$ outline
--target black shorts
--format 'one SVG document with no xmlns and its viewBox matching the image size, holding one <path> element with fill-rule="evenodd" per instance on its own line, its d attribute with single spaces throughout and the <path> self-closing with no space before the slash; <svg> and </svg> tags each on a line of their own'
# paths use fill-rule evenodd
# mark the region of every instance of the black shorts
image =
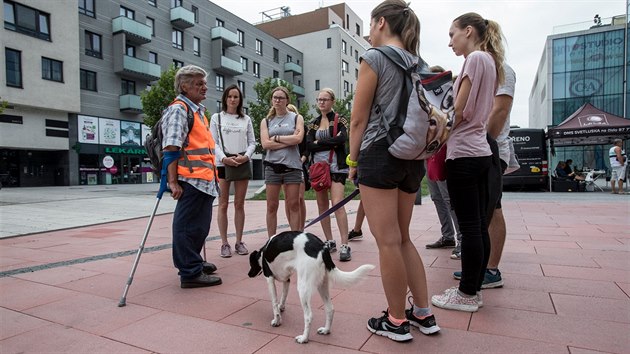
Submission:
<svg viewBox="0 0 630 354">
<path fill-rule="evenodd" d="M 334 182 L 340 183 L 344 185 L 348 177 L 348 174 L 346 173 L 332 173 L 331 171 L 331 181 Z"/>
<path fill-rule="evenodd" d="M 424 164 L 422 160 L 404 160 L 393 157 L 388 151 L 389 145 L 386 138 L 375 142 L 365 150 L 360 151 L 358 159 L 358 183 L 369 187 L 383 189 L 398 189 L 407 193 L 416 193 L 420 186 L 421 176 L 424 176 Z"/>
<path fill-rule="evenodd" d="M 217 170 L 218 178 L 221 179 L 225 179 L 225 167 L 223 166 L 217 166 Z"/>
</svg>

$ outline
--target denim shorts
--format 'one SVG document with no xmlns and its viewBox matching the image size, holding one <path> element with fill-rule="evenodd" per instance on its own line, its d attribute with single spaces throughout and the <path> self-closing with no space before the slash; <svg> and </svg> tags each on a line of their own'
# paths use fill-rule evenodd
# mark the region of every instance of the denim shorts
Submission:
<svg viewBox="0 0 630 354">
<path fill-rule="evenodd" d="M 358 183 L 369 187 L 381 189 L 398 189 L 407 193 L 416 193 L 420 186 L 421 178 L 424 174 L 424 161 L 420 160 L 403 160 L 392 156 L 388 151 L 389 144 L 385 138 L 371 144 L 367 149 L 360 151 L 358 159 Z"/>
<path fill-rule="evenodd" d="M 300 184 L 304 182 L 303 175 L 303 171 L 300 169 L 292 169 L 287 172 L 283 173 L 275 173 L 272 167 L 268 166 L 265 166 L 265 184 L 281 185 L 282 184 Z"/>
</svg>

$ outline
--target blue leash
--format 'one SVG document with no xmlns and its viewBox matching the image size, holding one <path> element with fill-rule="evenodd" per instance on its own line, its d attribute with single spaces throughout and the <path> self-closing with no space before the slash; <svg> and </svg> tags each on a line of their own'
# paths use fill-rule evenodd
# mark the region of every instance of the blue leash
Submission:
<svg viewBox="0 0 630 354">
<path fill-rule="evenodd" d="M 304 228 L 305 229 L 327 217 L 346 204 L 351 200 L 357 195 L 361 192 L 358 188 L 338 203 L 333 206 L 329 209 L 316 218 L 310 221 Z"/>
</svg>

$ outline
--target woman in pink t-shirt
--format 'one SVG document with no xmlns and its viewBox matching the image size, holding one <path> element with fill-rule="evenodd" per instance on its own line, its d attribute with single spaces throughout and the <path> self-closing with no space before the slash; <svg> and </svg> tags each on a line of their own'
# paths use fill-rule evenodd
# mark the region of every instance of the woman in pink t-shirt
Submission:
<svg viewBox="0 0 630 354">
<path fill-rule="evenodd" d="M 486 138 L 486 125 L 492 106 L 498 83 L 503 81 L 503 71 L 502 64 L 504 59 L 501 28 L 496 22 L 487 20 L 475 13 L 468 13 L 455 18 L 449 32 L 450 40 L 449 45 L 457 56 L 463 55 L 465 59 L 462 70 L 454 85 L 455 103 L 455 117 L 454 126 L 447 147 L 447 184 L 452 206 L 456 214 L 462 235 L 461 250 L 462 272 L 459 286 L 448 289 L 441 295 L 432 296 L 433 305 L 443 308 L 471 312 L 477 311 L 481 304 L 481 287 L 490 252 L 490 244 L 486 216 L 488 200 L 488 172 L 492 162 L 492 153 Z"/>
</svg>

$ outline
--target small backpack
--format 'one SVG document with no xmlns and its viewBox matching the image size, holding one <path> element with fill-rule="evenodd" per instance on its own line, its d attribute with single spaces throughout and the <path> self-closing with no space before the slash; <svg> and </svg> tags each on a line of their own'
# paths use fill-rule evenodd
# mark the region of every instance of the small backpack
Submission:
<svg viewBox="0 0 630 354">
<path fill-rule="evenodd" d="M 402 70 L 406 79 L 399 105 L 395 122 L 390 126 L 380 107 L 376 106 L 375 110 L 377 114 L 381 114 L 382 123 L 387 131 L 388 151 L 395 157 L 405 160 L 424 160 L 437 153 L 446 142 L 453 124 L 454 110 L 452 75 L 450 71 L 439 73 L 433 73 L 428 71 L 426 63 L 419 57 L 419 61 L 409 66 L 396 50 L 387 46 L 373 48 L 383 54 Z"/>
<path fill-rule="evenodd" d="M 162 166 L 163 158 L 163 149 L 162 145 L 163 137 L 163 133 L 161 127 L 163 121 L 161 117 L 151 129 L 150 134 L 147 134 L 144 144 L 145 149 L 152 166 L 153 172 L 158 175 L 158 181 L 161 177 Z M 187 113 L 188 133 L 189 135 L 194 125 L 194 113 L 186 103 L 179 100 L 177 100 L 172 102 L 169 106 L 175 103 L 182 103 Z M 188 136 L 187 136 L 182 148 L 182 149 L 188 145 Z"/>
</svg>

